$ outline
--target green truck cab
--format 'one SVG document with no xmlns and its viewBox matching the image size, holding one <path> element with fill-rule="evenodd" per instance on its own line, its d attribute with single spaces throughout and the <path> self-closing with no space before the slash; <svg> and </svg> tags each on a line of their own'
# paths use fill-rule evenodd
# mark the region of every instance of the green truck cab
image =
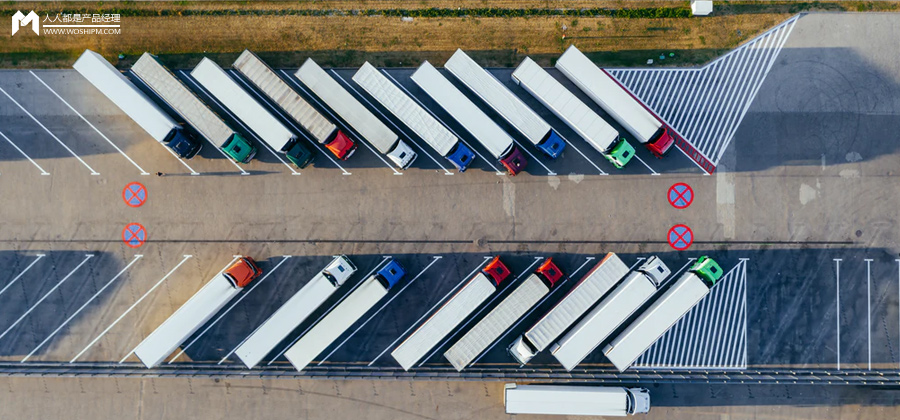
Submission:
<svg viewBox="0 0 900 420">
<path fill-rule="evenodd" d="M 719 265 L 712 259 L 707 256 L 701 256 L 689 271 L 693 272 L 703 279 L 711 288 L 722 277 L 723 271 Z"/>
<path fill-rule="evenodd" d="M 315 152 L 306 147 L 298 141 L 295 141 L 285 152 L 285 154 L 288 159 L 299 168 L 302 169 L 309 165 L 313 160 L 316 154 Z"/>
<path fill-rule="evenodd" d="M 258 148 L 252 143 L 237 133 L 234 133 L 225 143 L 220 146 L 221 150 L 232 159 L 239 163 L 249 163 L 258 152 Z"/>
<path fill-rule="evenodd" d="M 635 149 L 625 139 L 620 137 L 618 142 L 611 148 L 602 155 L 613 164 L 616 168 L 621 169 L 632 159 L 635 153 Z"/>
</svg>

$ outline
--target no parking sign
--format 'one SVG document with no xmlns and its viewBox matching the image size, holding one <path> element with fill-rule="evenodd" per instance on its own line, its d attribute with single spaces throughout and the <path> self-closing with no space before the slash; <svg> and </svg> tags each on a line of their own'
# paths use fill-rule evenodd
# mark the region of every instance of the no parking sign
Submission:
<svg viewBox="0 0 900 420">
<path fill-rule="evenodd" d="M 667 239 L 669 244 L 672 248 L 680 251 L 689 248 L 693 241 L 693 232 L 687 225 L 679 224 L 672 227 L 668 232 Z"/>
</svg>

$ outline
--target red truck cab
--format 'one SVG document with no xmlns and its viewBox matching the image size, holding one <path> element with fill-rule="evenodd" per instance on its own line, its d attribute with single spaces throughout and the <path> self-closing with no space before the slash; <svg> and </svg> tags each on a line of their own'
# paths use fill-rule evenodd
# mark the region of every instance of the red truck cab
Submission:
<svg viewBox="0 0 900 420">
<path fill-rule="evenodd" d="M 510 270 L 501 262 L 499 256 L 495 256 L 485 267 L 482 271 L 484 274 L 492 278 L 497 286 L 499 286 L 503 280 L 507 278 L 510 274 Z"/>
<path fill-rule="evenodd" d="M 548 258 L 536 271 L 536 273 L 543 277 L 549 284 L 551 288 L 563 277 L 563 272 L 552 262 L 552 258 Z"/>
<path fill-rule="evenodd" d="M 242 257 L 225 271 L 225 274 L 236 288 L 242 288 L 246 286 L 262 274 L 262 270 L 258 268 L 258 267 L 253 259 L 249 257 Z"/>
<path fill-rule="evenodd" d="M 514 144 L 509 154 L 504 158 L 500 160 L 501 164 L 505 167 L 512 176 L 516 175 L 524 169 L 527 165 L 527 159 L 520 149 L 516 146 Z"/>
<path fill-rule="evenodd" d="M 671 149 L 675 142 L 675 136 L 667 126 L 663 125 L 645 146 L 652 154 L 658 158 L 661 158 L 667 154 Z"/>
<path fill-rule="evenodd" d="M 339 160 L 346 160 L 355 152 L 357 147 L 356 143 L 340 130 L 336 130 L 334 137 L 325 143 L 325 147 L 333 153 Z"/>
</svg>

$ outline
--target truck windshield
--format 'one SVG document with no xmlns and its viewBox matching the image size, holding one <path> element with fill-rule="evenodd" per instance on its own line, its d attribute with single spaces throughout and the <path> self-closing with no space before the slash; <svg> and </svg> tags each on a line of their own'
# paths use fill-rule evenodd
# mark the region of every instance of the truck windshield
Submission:
<svg viewBox="0 0 900 420">
<path fill-rule="evenodd" d="M 333 286 L 338 287 L 339 285 L 335 277 L 333 276 L 329 273 L 323 270 L 322 274 Z"/>
</svg>

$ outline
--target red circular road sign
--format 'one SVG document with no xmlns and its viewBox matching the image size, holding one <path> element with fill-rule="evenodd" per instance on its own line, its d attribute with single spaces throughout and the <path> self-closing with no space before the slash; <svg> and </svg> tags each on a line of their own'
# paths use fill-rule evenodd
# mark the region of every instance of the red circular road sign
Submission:
<svg viewBox="0 0 900 420">
<path fill-rule="evenodd" d="M 672 248 L 679 251 L 684 250 L 690 247 L 693 241 L 693 231 L 687 226 L 682 224 L 678 224 L 669 229 L 667 237 L 667 241 Z"/>
<path fill-rule="evenodd" d="M 122 241 L 128 246 L 132 248 L 137 248 L 144 244 L 147 238 L 147 231 L 141 224 L 135 223 L 130 223 L 122 230 Z"/>
<path fill-rule="evenodd" d="M 125 186 L 122 193 L 122 197 L 126 204 L 127 205 L 134 208 L 139 207 L 145 203 L 147 199 L 147 190 L 145 186 L 138 182 L 131 182 Z"/>
<path fill-rule="evenodd" d="M 675 209 L 683 209 L 690 206 L 694 198 L 694 193 L 691 187 L 685 183 L 676 183 L 669 188 L 667 196 L 669 202 Z"/>
</svg>

